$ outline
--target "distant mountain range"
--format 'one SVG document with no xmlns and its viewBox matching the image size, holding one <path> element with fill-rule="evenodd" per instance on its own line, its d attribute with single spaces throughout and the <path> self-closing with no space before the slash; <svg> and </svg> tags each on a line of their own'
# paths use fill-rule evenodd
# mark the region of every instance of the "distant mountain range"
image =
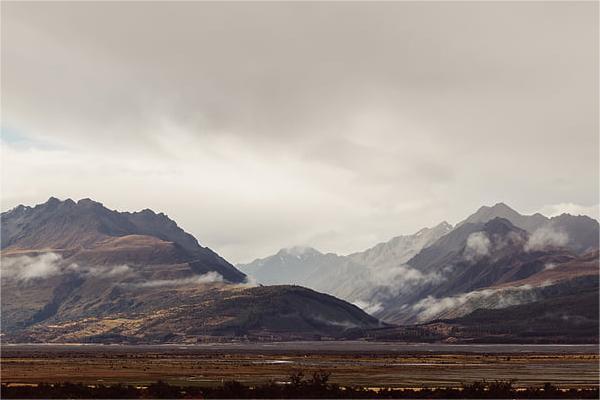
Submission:
<svg viewBox="0 0 600 400">
<path fill-rule="evenodd" d="M 20 206 L 1 214 L 2 310 L 1 316 L 3 340 L 25 342 L 193 342 L 217 336 L 277 339 L 312 339 L 320 337 L 340 337 L 351 332 L 380 326 L 378 321 L 355 306 L 334 297 L 296 286 L 255 287 L 246 282 L 246 276 L 210 249 L 200 246 L 195 238 L 181 229 L 165 215 L 146 210 L 134 213 L 111 211 L 98 202 L 87 199 L 76 201 L 51 198 L 45 203 L 34 207 Z"/>
<path fill-rule="evenodd" d="M 1 214 L 1 307 L 2 339 L 7 342 L 192 343 L 219 338 L 261 340 L 322 339 L 439 340 L 465 342 L 598 342 L 599 226 L 595 219 L 564 214 L 550 219 L 540 214 L 522 215 L 502 203 L 481 209 L 453 227 L 445 222 L 349 255 L 324 254 L 310 247 L 293 247 L 236 268 L 183 230 L 166 215 L 147 210 L 132 213 L 109 210 L 100 203 L 87 199 L 75 201 L 52 198 L 36 207 L 20 206 Z"/>
<path fill-rule="evenodd" d="M 362 252 L 347 255 L 323 254 L 314 249 L 284 250 L 274 255 L 237 267 L 259 281 L 279 284 L 293 282 L 331 294 L 353 303 L 386 322 L 398 324 L 424 324 L 442 319 L 460 319 L 477 310 L 494 310 L 527 304 L 532 304 L 551 299 L 559 302 L 560 298 L 598 290 L 598 258 L 599 222 L 586 216 L 561 215 L 550 219 L 540 214 L 522 215 L 500 202 L 492 207 L 484 206 L 454 227 L 444 222 L 431 229 L 426 228 L 412 235 L 397 237 Z M 597 318 L 591 324 L 598 325 Z"/>
<path fill-rule="evenodd" d="M 340 256 L 332 253 L 324 254 L 313 248 L 305 247 L 297 247 L 281 250 L 275 255 L 256 260 L 249 264 L 239 264 L 238 268 L 265 284 L 297 284 L 328 293 L 355 303 L 371 313 L 378 310 L 369 306 L 372 298 L 400 287 L 406 283 L 405 269 L 401 267 L 424 248 L 432 244 L 441 237 L 451 231 L 452 227 L 448 223 L 444 222 L 433 228 L 424 228 L 413 235 L 399 236 L 364 251 L 351 254 L 347 256 Z"/>
</svg>

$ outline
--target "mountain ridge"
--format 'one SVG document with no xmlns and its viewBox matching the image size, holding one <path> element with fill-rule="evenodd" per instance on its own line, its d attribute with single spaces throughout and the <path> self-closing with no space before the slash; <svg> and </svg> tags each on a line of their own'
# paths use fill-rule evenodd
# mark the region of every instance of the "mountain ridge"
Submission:
<svg viewBox="0 0 600 400">
<path fill-rule="evenodd" d="M 566 331 L 587 339 L 594 324 L 592 294 L 598 292 L 598 222 L 590 218 L 565 214 L 551 218 L 521 215 L 503 203 L 482 208 L 454 227 L 444 222 L 345 256 L 321 252 L 308 246 L 294 246 L 253 262 L 257 270 L 262 270 L 272 286 L 249 284 L 245 275 L 210 249 L 202 246 L 165 214 L 146 209 L 134 213 L 111 210 L 90 199 L 72 200 L 51 199 L 35 207 L 19 206 L 1 214 L 2 230 L 2 332 L 9 341 L 157 343 L 192 343 L 217 337 L 286 340 L 294 339 L 378 337 L 375 329 L 399 339 L 408 328 L 386 324 L 408 324 L 428 337 L 445 338 L 435 331 L 454 332 L 463 340 L 526 340 L 528 330 L 564 341 Z M 562 308 L 547 317 L 530 315 L 527 304 L 538 310 L 552 303 Z M 539 330 L 513 319 L 503 309 L 512 309 L 535 320 Z M 474 337 L 476 320 L 485 322 L 487 339 Z M 586 321 L 583 327 L 556 322 L 558 318 Z M 503 316 L 511 326 L 504 330 L 494 316 Z M 573 310 L 580 292 L 585 310 Z M 490 334 L 497 331 L 504 332 L 501 339 Z"/>
<path fill-rule="evenodd" d="M 561 264 L 584 256 L 598 247 L 598 222 L 586 216 L 574 216 L 567 214 L 549 218 L 538 213 L 531 215 L 521 215 L 504 203 L 498 203 L 492 206 L 483 206 L 453 228 L 445 222 L 436 226 L 446 228 L 431 240 L 407 252 L 394 251 L 394 247 L 408 238 L 413 239 L 434 228 L 425 228 L 412 235 L 398 236 L 360 252 L 352 253 L 346 257 L 354 263 L 353 275 L 349 278 L 340 273 L 339 263 L 328 265 L 323 259 L 317 271 L 322 271 L 318 280 L 304 280 L 303 285 L 326 291 L 360 306 L 383 320 L 394 323 L 414 323 L 419 313 L 411 308 L 429 296 L 441 299 L 473 293 L 495 285 L 511 285 L 511 281 L 519 281 L 539 272 L 547 264 Z M 269 278 L 273 280 L 280 270 L 286 268 L 281 260 L 271 259 L 272 263 L 268 272 Z M 296 275 L 303 265 L 297 260 L 294 269 Z M 334 282 L 334 286 L 322 287 L 321 281 Z M 314 276 L 316 270 L 312 267 L 309 276 Z M 494 306 L 489 298 L 485 304 Z M 251 276 L 254 271 L 247 270 L 242 266 Z M 588 270 L 586 276 L 595 275 Z"/>
<path fill-rule="evenodd" d="M 34 207 L 17 207 L 10 211 L 2 213 L 0 217 L 2 221 L 1 234 L 2 239 L 1 248 L 4 253 L 23 248 L 34 250 L 44 249 L 71 253 L 75 253 L 94 248 L 106 252 L 111 251 L 106 245 L 111 238 L 133 236 L 148 236 L 173 244 L 168 251 L 178 254 L 177 258 L 193 262 L 197 267 L 201 265 L 206 271 L 215 270 L 225 278 L 233 282 L 244 282 L 246 276 L 213 251 L 200 245 L 194 237 L 179 227 L 177 223 L 162 213 L 157 214 L 148 209 L 133 213 L 110 210 L 101 203 L 87 198 L 75 202 L 70 199 L 62 201 L 52 196 L 47 202 L 39 204 Z M 77 224 L 70 223 L 77 220 Z"/>
</svg>

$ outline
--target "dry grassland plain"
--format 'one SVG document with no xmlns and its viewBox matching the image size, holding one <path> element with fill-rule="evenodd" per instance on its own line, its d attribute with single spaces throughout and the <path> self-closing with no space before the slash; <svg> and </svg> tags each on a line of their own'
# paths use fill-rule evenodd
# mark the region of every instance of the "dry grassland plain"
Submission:
<svg viewBox="0 0 600 400">
<path fill-rule="evenodd" d="M 249 385 L 270 381 L 287 382 L 291 374 L 300 371 L 309 374 L 315 371 L 331 372 L 331 382 L 346 386 L 383 387 L 459 387 L 463 383 L 485 380 L 514 380 L 517 387 L 540 386 L 547 381 L 562 388 L 594 387 L 599 385 L 599 359 L 597 346 L 485 346 L 467 347 L 447 345 L 404 345 L 357 343 L 304 343 L 246 344 L 194 346 L 115 346 L 89 345 L 80 346 L 30 345 L 2 346 L 1 369 L 2 383 L 19 385 L 70 381 L 91 384 L 106 384 L 123 383 L 143 386 L 161 380 L 176 385 L 194 385 L 205 386 L 220 385 L 226 381 L 236 380 Z"/>
</svg>

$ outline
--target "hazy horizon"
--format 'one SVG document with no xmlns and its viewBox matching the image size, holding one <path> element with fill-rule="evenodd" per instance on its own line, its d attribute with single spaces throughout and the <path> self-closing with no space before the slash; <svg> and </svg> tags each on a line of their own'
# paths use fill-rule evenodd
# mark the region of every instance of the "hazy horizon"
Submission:
<svg viewBox="0 0 600 400">
<path fill-rule="evenodd" d="M 30 3 L 2 2 L 2 162 L 1 209 L 43 203 L 51 196 L 76 199 L 89 197 L 119 211 L 153 210 L 166 213 L 201 242 L 234 263 L 246 262 L 294 245 L 310 246 L 344 255 L 445 220 L 454 225 L 482 206 L 503 202 L 524 215 L 539 212 L 550 216 L 566 212 L 599 218 L 598 2 L 454 3 L 414 2 L 382 3 Z"/>
<path fill-rule="evenodd" d="M 574 215 L 584 215 L 599 220 L 598 216 L 594 215 L 593 210 L 588 210 L 573 204 L 568 204 L 558 205 L 534 212 L 528 213 L 521 213 L 504 202 L 484 205 L 481 207 L 493 207 L 501 203 L 516 211 L 523 215 L 530 215 L 539 213 L 547 217 L 553 217 L 564 213 Z M 103 203 L 97 199 L 90 199 L 90 200 L 98 202 L 108 209 L 120 212 L 138 212 L 143 210 L 141 209 L 135 210 L 117 209 L 108 205 Z M 292 244 L 288 246 L 284 246 L 273 251 L 274 252 L 285 249 L 304 248 L 313 248 L 314 246 L 299 244 Z M 339 255 L 346 255 L 365 250 L 382 242 L 374 242 L 364 248 L 350 250 L 345 253 L 336 253 Z M 459 223 L 466 219 L 469 215 L 468 214 L 456 221 L 450 222 L 446 220 L 440 221 L 439 224 L 447 223 L 454 227 Z M 34 204 L 21 204 L 25 206 L 33 207 L 44 203 L 52 198 L 57 198 L 52 196 L 45 201 Z M 76 199 L 66 198 L 58 198 L 59 201 L 71 200 L 77 203 L 81 200 L 89 199 L 89 198 Z M 255 261 L 272 254 L 266 254 L 254 258 L 250 260 L 245 260 L 246 262 Z M 327 249 L 315 248 L 315 249 L 323 253 L 335 253 Z M 404 232 L 394 236 L 408 235 L 417 233 L 417 231 L 411 232 Z M 432 228 L 438 224 L 434 224 L 429 226 L 423 226 L 419 229 Z M 233 264 L 245 264 L 244 259 Z M 163 212 L 159 210 L 151 210 L 158 214 Z M 181 228 L 182 224 L 178 221 L 175 221 Z M 201 245 L 206 246 L 206 244 L 199 240 Z M 382 240 L 385 242 L 392 237 Z M 2 212 L 11 211 L 2 209 Z M 473 210 L 473 214 L 478 210 Z"/>
</svg>

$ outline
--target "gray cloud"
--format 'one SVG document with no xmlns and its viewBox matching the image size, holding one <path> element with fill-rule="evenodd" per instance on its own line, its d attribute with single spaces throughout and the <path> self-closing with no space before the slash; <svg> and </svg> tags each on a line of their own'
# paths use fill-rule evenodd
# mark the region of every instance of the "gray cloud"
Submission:
<svg viewBox="0 0 600 400">
<path fill-rule="evenodd" d="M 558 266 L 554 263 L 546 263 L 544 266 L 544 270 L 551 270 L 556 268 Z"/>
<path fill-rule="evenodd" d="M 23 281 L 39 279 L 44 279 L 54 276 L 65 274 L 75 274 L 87 278 L 91 277 L 103 279 L 111 279 L 117 277 L 139 277 L 137 273 L 127 265 L 101 266 L 82 266 L 76 263 L 66 263 L 60 254 L 49 252 L 33 256 L 15 256 L 2 257 L 1 270 L 1 278 Z M 210 283 L 224 282 L 223 276 L 215 272 L 210 272 L 203 274 L 177 279 L 147 280 L 147 279 L 132 283 L 122 283 L 121 285 L 132 289 L 139 288 L 152 288 L 174 286 L 202 285 Z M 251 287 L 256 286 L 256 282 L 250 281 L 248 283 L 236 285 L 242 287 Z"/>
<path fill-rule="evenodd" d="M 524 247 L 526 251 L 542 250 L 551 247 L 563 247 L 569 242 L 569 238 L 566 233 L 549 227 L 542 227 L 532 233 Z"/>
<path fill-rule="evenodd" d="M 224 280 L 222 276 L 216 272 L 212 271 L 204 274 L 187 278 L 164 280 L 147 280 L 142 282 L 127 284 L 127 286 L 135 287 L 140 288 L 149 288 L 169 286 L 178 286 L 197 285 L 201 285 L 210 283 L 223 282 Z"/>
<path fill-rule="evenodd" d="M 91 276 L 104 278 L 108 278 L 126 274 L 133 273 L 132 268 L 127 265 L 106 266 L 100 267 L 91 267 L 81 266 L 77 264 L 70 264 L 66 269 L 66 271 L 77 273 L 86 276 Z"/>
<path fill-rule="evenodd" d="M 479 308 L 498 309 L 531 302 L 538 298 L 538 293 L 534 290 L 537 288 L 530 285 L 523 285 L 514 287 L 478 290 L 443 298 L 437 298 L 430 296 L 421 300 L 412 306 L 412 309 L 419 313 L 417 319 L 421 322 L 438 318 L 451 317 L 458 317 L 469 313 Z M 548 284 L 545 282 L 537 287 L 543 287 Z"/>
<path fill-rule="evenodd" d="M 559 204 L 545 205 L 538 211 L 543 214 L 550 217 L 557 216 L 561 214 L 566 213 L 573 215 L 586 215 L 596 219 L 600 221 L 600 204 L 593 204 L 589 206 L 583 206 L 578 204 L 570 203 L 561 203 Z"/>
<path fill-rule="evenodd" d="M 491 242 L 486 233 L 484 232 L 473 232 L 467 239 L 466 244 L 464 252 L 464 256 L 467 260 L 474 261 L 479 259 L 485 256 L 489 255 L 490 251 Z"/>
<path fill-rule="evenodd" d="M 19 256 L 3 256 L 1 260 L 1 270 L 2 278 L 13 279 L 24 281 L 39 279 L 43 279 L 58 275 L 67 274 L 76 274 L 87 277 L 110 278 L 131 273 L 132 269 L 127 265 L 101 266 L 82 266 L 76 263 L 66 263 L 61 255 L 53 252 L 46 252 L 32 256 L 27 255 Z"/>
<path fill-rule="evenodd" d="M 383 306 L 381 302 L 371 302 L 360 300 L 351 303 L 360 308 L 364 311 L 369 314 L 373 314 L 382 309 L 383 309 Z"/>
<path fill-rule="evenodd" d="M 38 203 L 53 195 L 63 198 L 92 197 L 120 210 L 154 209 L 164 211 L 206 244 L 234 262 L 250 260 L 297 242 L 339 253 L 348 253 L 446 219 L 454 223 L 483 204 L 506 201 L 524 213 L 552 205 L 573 203 L 584 210 L 599 204 L 597 76 L 597 3 L 532 2 L 234 3 L 186 2 L 3 2 L 2 7 L 2 208 Z"/>
<path fill-rule="evenodd" d="M 438 284 L 446 279 L 447 274 L 455 267 L 452 265 L 448 265 L 438 271 L 428 273 L 424 273 L 407 265 L 400 265 L 376 270 L 365 270 L 365 273 L 355 278 L 361 282 L 359 291 L 353 285 L 350 292 L 345 292 L 348 288 L 344 286 L 337 292 L 332 293 L 339 297 L 351 300 L 352 303 L 366 312 L 371 314 L 380 310 L 386 302 L 399 296 L 417 292 L 419 288 L 431 284 Z"/>
<path fill-rule="evenodd" d="M 33 256 L 2 257 L 1 262 L 1 272 L 2 278 L 21 280 L 25 281 L 50 277 L 62 273 L 62 269 L 60 264 L 62 260 L 61 256 L 52 252 Z"/>
<path fill-rule="evenodd" d="M 348 320 L 333 320 L 323 317 L 316 316 L 312 319 L 317 322 L 322 323 L 333 326 L 345 328 L 343 329 L 352 329 L 357 327 L 358 326 L 354 323 Z"/>
</svg>

